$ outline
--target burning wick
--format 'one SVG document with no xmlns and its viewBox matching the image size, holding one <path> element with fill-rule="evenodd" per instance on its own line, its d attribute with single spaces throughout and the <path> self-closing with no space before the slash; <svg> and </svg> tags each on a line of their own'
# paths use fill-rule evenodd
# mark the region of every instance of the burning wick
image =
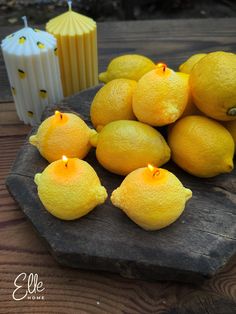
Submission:
<svg viewBox="0 0 236 314">
<path fill-rule="evenodd" d="M 63 116 L 61 112 L 59 111 L 55 111 L 55 116 L 60 116 L 61 121 L 63 117 Z"/>
<path fill-rule="evenodd" d="M 62 160 L 66 168 L 68 165 L 68 159 L 64 154 L 62 157 Z"/>
<path fill-rule="evenodd" d="M 155 167 L 150 164 L 148 164 L 148 168 L 152 174 L 153 177 L 159 174 L 161 172 L 158 170 L 159 169 Z"/>
<path fill-rule="evenodd" d="M 162 69 L 162 70 L 164 73 L 167 67 L 167 65 L 163 63 L 158 63 L 156 67 L 158 68 L 156 69 Z"/>
</svg>

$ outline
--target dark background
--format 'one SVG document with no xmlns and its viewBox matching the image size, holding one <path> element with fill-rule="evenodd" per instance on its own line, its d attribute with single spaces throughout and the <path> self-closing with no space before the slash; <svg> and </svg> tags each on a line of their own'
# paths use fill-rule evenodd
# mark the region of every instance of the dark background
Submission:
<svg viewBox="0 0 236 314">
<path fill-rule="evenodd" d="M 84 0 L 78 1 L 73 1 L 73 7 L 76 11 L 89 16 L 93 18 L 97 21 L 134 20 L 139 19 L 161 19 L 184 18 L 196 18 L 219 17 L 236 17 L 236 0 L 159 0 Z M 67 2 L 62 0 L 56 1 L 35 0 L 27 1 L 5 0 L 0 2 L 0 26 L 7 25 L 17 25 L 22 24 L 21 16 L 27 15 L 29 22 L 33 24 L 45 24 L 51 18 L 63 12 L 67 9 Z"/>
</svg>

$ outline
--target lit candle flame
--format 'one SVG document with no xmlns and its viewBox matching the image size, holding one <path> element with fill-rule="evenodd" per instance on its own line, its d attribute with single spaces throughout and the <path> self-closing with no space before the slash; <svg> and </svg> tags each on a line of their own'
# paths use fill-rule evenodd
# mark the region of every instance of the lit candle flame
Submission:
<svg viewBox="0 0 236 314">
<path fill-rule="evenodd" d="M 62 157 L 62 160 L 66 168 L 68 165 L 68 159 L 64 154 Z"/>
<path fill-rule="evenodd" d="M 167 67 L 168 66 L 164 63 L 158 63 L 156 66 L 157 69 L 162 69 L 163 72 L 165 72 L 165 71 Z"/>
<path fill-rule="evenodd" d="M 55 112 L 55 116 L 58 117 L 60 117 L 61 121 L 63 117 L 63 116 L 61 112 L 56 110 Z"/>
<path fill-rule="evenodd" d="M 159 169 L 155 167 L 150 164 L 148 164 L 148 168 L 152 174 L 152 176 L 155 176 L 159 174 L 161 172 L 158 170 Z"/>
</svg>

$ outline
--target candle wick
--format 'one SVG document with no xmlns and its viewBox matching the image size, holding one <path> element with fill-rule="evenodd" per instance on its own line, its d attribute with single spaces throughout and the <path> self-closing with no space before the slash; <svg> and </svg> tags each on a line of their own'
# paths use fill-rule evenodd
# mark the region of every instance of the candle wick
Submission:
<svg viewBox="0 0 236 314">
<path fill-rule="evenodd" d="M 69 9 L 70 12 L 72 9 L 72 1 L 67 1 Z"/>
<path fill-rule="evenodd" d="M 163 74 L 166 70 L 166 65 L 165 64 L 161 64 L 163 65 L 161 66 L 163 71 Z"/>
<path fill-rule="evenodd" d="M 156 168 L 153 172 L 153 177 L 157 175 L 159 175 L 160 171 L 157 169 Z"/>
<path fill-rule="evenodd" d="M 63 117 L 62 113 L 61 112 L 60 115 L 61 121 Z"/>
<path fill-rule="evenodd" d="M 162 63 L 158 63 L 157 65 L 157 69 L 162 69 L 162 72 L 165 73 L 167 66 L 166 64 Z"/>
<path fill-rule="evenodd" d="M 23 16 L 22 19 L 24 21 L 24 25 L 26 29 L 28 26 L 27 17 L 25 16 Z"/>
</svg>

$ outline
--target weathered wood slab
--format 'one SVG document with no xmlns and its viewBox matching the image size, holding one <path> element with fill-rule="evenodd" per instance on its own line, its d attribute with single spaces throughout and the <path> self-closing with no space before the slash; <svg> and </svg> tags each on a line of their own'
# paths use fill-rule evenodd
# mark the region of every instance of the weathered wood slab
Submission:
<svg viewBox="0 0 236 314">
<path fill-rule="evenodd" d="M 39 234 L 46 242 L 50 250 L 59 263 L 76 268 L 103 270 L 118 273 L 125 277 L 152 280 L 198 281 L 213 275 L 236 253 L 236 170 L 227 175 L 222 175 L 212 179 L 199 179 L 187 174 L 171 162 L 165 166 L 177 175 L 185 186 L 193 190 L 193 198 L 189 201 L 183 214 L 177 222 L 165 229 L 153 232 L 144 231 L 127 218 L 121 211 L 113 206 L 109 200 L 86 216 L 78 220 L 70 222 L 61 221 L 53 217 L 45 210 L 38 197 L 36 187 L 33 181 L 35 173 L 40 172 L 47 166 L 47 162 L 41 157 L 35 147 L 26 142 L 20 151 L 6 182 L 9 190 Z M 89 125 L 89 109 L 91 101 L 100 86 L 83 92 L 66 100 L 67 104 L 56 107 L 63 111 L 77 111 Z M 86 159 L 96 170 L 103 184 L 107 188 L 109 195 L 121 182 L 123 178 L 108 172 L 99 165 L 92 150 Z M 55 108 L 46 111 L 45 116 L 51 115 Z"/>
</svg>

